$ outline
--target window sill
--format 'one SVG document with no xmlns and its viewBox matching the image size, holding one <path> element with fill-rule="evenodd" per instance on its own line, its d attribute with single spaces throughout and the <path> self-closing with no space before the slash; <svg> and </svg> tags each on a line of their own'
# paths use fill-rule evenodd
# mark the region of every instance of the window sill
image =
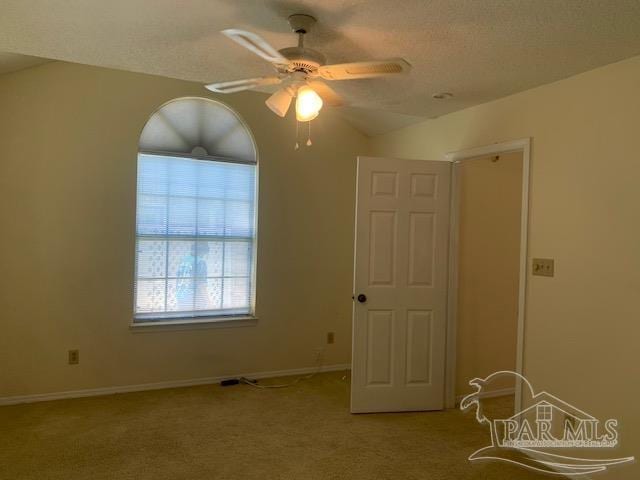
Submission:
<svg viewBox="0 0 640 480">
<path fill-rule="evenodd" d="M 227 328 L 251 326 L 256 326 L 259 318 L 249 315 L 242 315 L 240 316 L 217 317 L 181 318 L 164 320 L 137 322 L 134 320 L 130 325 L 130 329 L 134 332 L 139 332 L 169 330 L 186 330 L 197 329 L 220 328 Z"/>
</svg>

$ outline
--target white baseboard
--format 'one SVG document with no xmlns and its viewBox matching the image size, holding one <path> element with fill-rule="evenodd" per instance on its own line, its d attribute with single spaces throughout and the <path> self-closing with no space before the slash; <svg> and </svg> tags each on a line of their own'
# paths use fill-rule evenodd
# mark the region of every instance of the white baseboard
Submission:
<svg viewBox="0 0 640 480">
<path fill-rule="evenodd" d="M 510 387 L 510 388 L 488 391 L 484 391 L 478 394 L 478 398 L 492 398 L 511 395 L 515 395 L 515 387 Z M 462 399 L 467 395 L 460 395 L 456 397 L 456 406 L 458 406 Z"/>
<path fill-rule="evenodd" d="M 192 386 L 218 383 L 224 379 L 244 377 L 258 379 L 306 374 L 317 372 L 327 372 L 351 369 L 351 364 L 338 364 L 319 367 L 309 367 L 285 370 L 228 375 L 213 377 L 204 377 L 192 379 L 169 381 L 153 383 L 109 387 L 29 395 L 0 397 L 0 406 L 64 399 L 108 395 L 112 394 Z"/>
</svg>

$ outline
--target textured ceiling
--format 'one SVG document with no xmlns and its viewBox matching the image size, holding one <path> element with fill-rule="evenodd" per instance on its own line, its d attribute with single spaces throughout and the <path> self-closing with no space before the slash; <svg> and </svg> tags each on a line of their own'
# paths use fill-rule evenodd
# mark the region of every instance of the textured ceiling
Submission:
<svg viewBox="0 0 640 480">
<path fill-rule="evenodd" d="M 310 13 L 319 19 L 318 27 L 308 35 L 308 46 L 323 51 L 330 63 L 402 56 L 415 67 L 407 77 L 331 83 L 355 107 L 343 110 L 346 117 L 368 133 L 380 133 L 424 118 L 434 117 L 544 84 L 640 53 L 640 0 L 379 0 L 357 1 L 322 0 L 284 1 L 226 0 L 0 0 L 0 51 L 4 51 L 167 76 L 203 82 L 221 81 L 272 73 L 270 66 L 218 33 L 223 28 L 236 27 L 257 32 L 278 48 L 295 45 L 296 38 L 288 29 L 286 18 L 290 13 Z M 450 91 L 456 96 L 450 100 L 433 100 L 433 92 Z"/>
<path fill-rule="evenodd" d="M 49 60 L 41 58 L 22 55 L 9 53 L 0 52 L 0 74 L 2 74 L 20 70 L 42 64 L 48 62 Z"/>
</svg>

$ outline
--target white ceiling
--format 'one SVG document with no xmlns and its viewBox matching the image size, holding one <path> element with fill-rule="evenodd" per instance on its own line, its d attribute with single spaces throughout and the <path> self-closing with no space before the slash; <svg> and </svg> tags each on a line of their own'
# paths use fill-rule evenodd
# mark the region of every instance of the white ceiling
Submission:
<svg viewBox="0 0 640 480">
<path fill-rule="evenodd" d="M 438 116 L 553 81 L 609 63 L 640 54 L 640 0 L 375 0 L 361 1 L 317 0 L 288 1 L 222 0 L 3 0 L 0 18 L 0 50 L 9 52 L 148 73 L 202 82 L 220 81 L 270 74 L 272 67 L 218 33 L 222 28 L 237 27 L 259 33 L 277 48 L 295 45 L 296 37 L 288 29 L 286 18 L 291 13 L 309 13 L 319 18 L 317 28 L 308 35 L 308 46 L 323 51 L 330 63 L 403 56 L 415 67 L 407 77 L 331 83 L 354 106 L 344 110 L 345 117 L 372 135 L 427 118 Z M 452 100 L 438 101 L 431 98 L 433 92 L 449 91 L 455 95 Z"/>
<path fill-rule="evenodd" d="M 48 62 L 49 60 L 41 58 L 22 55 L 9 53 L 0 52 L 0 74 L 12 72 L 39 65 Z"/>
</svg>

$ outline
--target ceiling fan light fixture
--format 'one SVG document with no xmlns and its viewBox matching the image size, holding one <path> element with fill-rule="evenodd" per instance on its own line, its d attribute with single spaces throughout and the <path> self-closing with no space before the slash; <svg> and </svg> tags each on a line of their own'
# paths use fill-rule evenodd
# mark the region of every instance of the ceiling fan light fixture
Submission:
<svg viewBox="0 0 640 480">
<path fill-rule="evenodd" d="M 307 122 L 313 120 L 318 116 L 319 112 L 323 105 L 323 102 L 320 96 L 309 86 L 303 86 L 298 89 L 296 101 L 296 120 L 303 122 Z"/>
<path fill-rule="evenodd" d="M 275 113 L 281 117 L 285 116 L 289 108 L 292 101 L 294 95 L 294 91 L 289 87 L 286 87 L 279 90 L 270 96 L 265 102 L 268 107 Z"/>
<path fill-rule="evenodd" d="M 271 95 L 265 102 L 269 109 L 281 117 L 285 117 L 295 96 L 296 126 L 296 140 L 298 136 L 299 122 L 306 122 L 309 135 L 306 146 L 311 146 L 310 132 L 311 128 L 310 121 L 316 118 L 323 106 L 323 102 L 332 107 L 341 106 L 346 104 L 339 94 L 326 84 L 322 80 L 352 80 L 402 74 L 406 74 L 413 68 L 404 58 L 393 58 L 380 60 L 353 62 L 338 64 L 327 64 L 325 56 L 320 52 L 304 47 L 305 36 L 316 22 L 314 17 L 304 14 L 289 15 L 289 23 L 292 29 L 298 36 L 298 45 L 277 50 L 257 34 L 239 29 L 227 29 L 220 32 L 228 38 L 274 66 L 277 73 L 269 76 L 213 83 L 205 87 L 216 93 L 229 94 L 246 90 L 254 90 L 264 86 L 284 83 L 285 87 Z M 296 149 L 300 148 L 297 141 Z"/>
</svg>

